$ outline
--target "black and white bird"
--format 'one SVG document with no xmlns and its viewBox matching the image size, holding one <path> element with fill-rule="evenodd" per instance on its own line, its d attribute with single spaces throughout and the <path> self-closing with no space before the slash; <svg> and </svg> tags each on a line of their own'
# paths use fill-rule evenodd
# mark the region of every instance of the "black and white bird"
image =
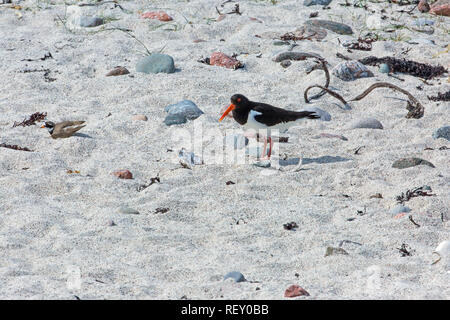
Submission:
<svg viewBox="0 0 450 320">
<path fill-rule="evenodd" d="M 222 121 L 231 111 L 235 120 L 246 129 L 253 129 L 259 132 L 265 129 L 264 145 L 262 157 L 266 154 L 267 143 L 269 142 L 269 149 L 268 158 L 270 158 L 272 150 L 273 142 L 271 136 L 271 129 L 276 129 L 282 132 L 286 130 L 291 126 L 298 125 L 300 120 L 309 119 L 317 119 L 321 118 L 318 114 L 312 111 L 291 111 L 275 107 L 271 105 L 263 103 L 250 101 L 248 98 L 240 94 L 236 94 L 231 97 L 231 103 L 218 121 Z"/>
</svg>

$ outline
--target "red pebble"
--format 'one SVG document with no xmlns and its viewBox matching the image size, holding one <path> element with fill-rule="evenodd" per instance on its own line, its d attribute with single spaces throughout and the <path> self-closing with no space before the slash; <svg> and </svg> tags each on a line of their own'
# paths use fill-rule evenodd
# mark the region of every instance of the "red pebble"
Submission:
<svg viewBox="0 0 450 320">
<path fill-rule="evenodd" d="M 173 19 L 166 13 L 162 11 L 157 11 L 159 12 L 146 12 L 141 15 L 142 18 L 156 19 L 160 21 L 172 21 Z"/>
<path fill-rule="evenodd" d="M 450 16 L 450 0 L 440 0 L 436 2 L 431 6 L 431 8 L 430 13 L 443 16 Z"/>
<path fill-rule="evenodd" d="M 418 6 L 418 10 L 421 12 L 428 12 L 430 10 L 430 6 L 427 1 L 428 0 L 420 0 Z"/>
<path fill-rule="evenodd" d="M 228 56 L 220 52 L 215 52 L 211 54 L 210 61 L 210 65 L 213 65 L 220 66 L 232 69 L 236 69 L 241 66 L 242 66 L 241 62 L 234 58 Z"/>
<path fill-rule="evenodd" d="M 119 171 L 114 171 L 112 174 L 121 179 L 132 179 L 132 173 L 128 170 L 117 170 Z"/>
<path fill-rule="evenodd" d="M 290 298 L 300 296 L 310 296 L 310 294 L 304 289 L 297 285 L 291 285 L 290 287 L 286 289 L 285 294 L 284 296 Z"/>
</svg>

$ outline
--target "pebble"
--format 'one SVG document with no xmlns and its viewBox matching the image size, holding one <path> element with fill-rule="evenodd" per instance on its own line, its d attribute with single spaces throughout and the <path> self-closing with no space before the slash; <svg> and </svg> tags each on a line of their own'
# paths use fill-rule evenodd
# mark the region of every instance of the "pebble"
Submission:
<svg viewBox="0 0 450 320">
<path fill-rule="evenodd" d="M 329 113 L 322 109 L 315 107 L 305 107 L 304 106 L 303 111 L 309 111 L 314 112 L 321 117 L 317 120 L 325 121 L 329 121 L 331 120 L 331 116 Z"/>
<path fill-rule="evenodd" d="M 412 210 L 408 207 L 404 206 L 400 204 L 396 206 L 389 211 L 392 214 L 397 214 L 410 212 Z"/>
<path fill-rule="evenodd" d="M 211 54 L 210 61 L 210 65 L 220 66 L 223 67 L 232 69 L 236 69 L 242 66 L 242 63 L 236 59 L 228 56 L 226 54 L 219 52 L 214 52 Z"/>
<path fill-rule="evenodd" d="M 450 0 L 438 0 L 438 1 L 432 4 L 429 13 L 437 15 L 445 16 L 450 17 Z"/>
<path fill-rule="evenodd" d="M 271 164 L 270 160 L 265 160 L 263 161 L 258 161 L 253 163 L 254 166 L 264 168 L 268 168 L 272 165 Z"/>
<path fill-rule="evenodd" d="M 115 171 L 111 174 L 121 179 L 133 179 L 132 173 L 128 170 L 117 170 L 119 171 Z"/>
<path fill-rule="evenodd" d="M 118 66 L 112 70 L 107 73 L 106 76 L 114 76 L 125 75 L 130 73 L 128 69 L 124 67 Z"/>
<path fill-rule="evenodd" d="M 350 128 L 353 129 L 361 128 L 370 129 L 383 129 L 383 124 L 382 126 L 381 122 L 376 119 L 372 118 L 367 118 L 363 119 L 357 120 L 350 124 Z"/>
<path fill-rule="evenodd" d="M 386 74 L 390 72 L 390 68 L 388 64 L 384 63 L 382 64 L 380 64 L 379 69 L 380 72 L 382 73 L 386 73 Z"/>
<path fill-rule="evenodd" d="M 395 161 L 392 166 L 394 168 L 402 169 L 412 167 L 419 165 L 425 165 L 435 168 L 435 166 L 431 163 L 425 160 L 418 158 L 413 157 L 411 158 L 403 158 Z"/>
<path fill-rule="evenodd" d="M 290 42 L 289 41 L 285 41 L 275 40 L 272 44 L 276 46 L 290 45 Z"/>
<path fill-rule="evenodd" d="M 194 120 L 196 119 L 204 113 L 193 101 L 189 100 L 183 100 L 173 104 L 169 105 L 164 108 L 165 111 L 169 113 L 169 115 L 181 115 L 185 117 L 186 119 L 190 120 Z"/>
<path fill-rule="evenodd" d="M 84 27 L 95 27 L 103 24 L 104 22 L 104 20 L 103 19 L 98 17 L 80 16 L 78 22 L 79 26 Z"/>
<path fill-rule="evenodd" d="M 171 56 L 164 54 L 154 53 L 141 59 L 137 62 L 136 67 L 136 71 L 145 73 L 149 74 L 151 73 L 155 74 L 160 73 L 171 73 L 175 72 L 174 60 Z"/>
<path fill-rule="evenodd" d="M 237 149 L 241 149 L 245 147 L 249 143 L 249 139 L 246 137 L 242 135 L 238 134 L 229 134 L 231 135 L 226 135 L 224 138 L 224 144 L 233 148 L 236 150 Z"/>
<path fill-rule="evenodd" d="M 372 77 L 374 76 L 372 72 L 363 64 L 355 60 L 345 61 L 340 63 L 333 68 L 332 73 L 337 77 L 345 81 L 350 81 L 355 80 L 359 78 Z"/>
<path fill-rule="evenodd" d="M 430 9 L 430 5 L 429 5 L 427 0 L 420 0 L 418 4 L 418 10 L 423 13 L 428 12 Z"/>
<path fill-rule="evenodd" d="M 168 21 L 172 21 L 173 19 L 173 18 L 169 16 L 166 12 L 162 11 L 158 11 L 156 12 L 146 12 L 141 15 L 142 18 L 155 19 L 166 22 Z"/>
<path fill-rule="evenodd" d="M 292 64 L 290 60 L 283 60 L 280 64 L 283 68 L 287 68 L 288 67 Z"/>
<path fill-rule="evenodd" d="M 178 158 L 179 156 L 179 161 L 182 166 L 186 168 L 191 169 L 196 165 L 199 165 L 204 164 L 203 160 L 192 152 L 188 152 L 185 148 L 183 148 L 179 151 Z"/>
<path fill-rule="evenodd" d="M 168 126 L 182 124 L 186 123 L 187 121 L 187 119 L 184 115 L 180 114 L 170 114 L 165 118 L 164 123 Z"/>
<path fill-rule="evenodd" d="M 305 60 L 306 57 L 311 57 L 321 59 L 323 59 L 320 55 L 301 52 L 284 51 L 286 52 L 276 53 L 272 60 L 275 62 L 281 62 L 285 60 Z"/>
<path fill-rule="evenodd" d="M 313 137 L 314 139 L 325 138 L 335 138 L 340 139 L 344 141 L 348 141 L 348 138 L 344 137 L 346 136 L 336 134 L 322 133 L 321 133 L 318 135 Z"/>
<path fill-rule="evenodd" d="M 432 20 L 423 18 L 419 18 L 414 21 L 414 24 L 419 27 L 428 26 L 430 26 L 434 25 L 435 22 Z"/>
<path fill-rule="evenodd" d="M 139 211 L 135 210 L 135 209 L 123 206 L 119 208 L 119 213 L 126 214 L 136 214 L 134 215 L 140 214 Z"/>
<path fill-rule="evenodd" d="M 313 163 L 324 164 L 329 163 L 344 162 L 349 161 L 352 159 L 345 158 L 338 156 L 320 156 L 322 157 L 314 158 L 302 158 L 302 160 L 301 164 L 308 164 Z"/>
<path fill-rule="evenodd" d="M 345 35 L 349 35 L 353 34 L 351 27 L 345 24 L 331 21 L 327 20 L 317 19 L 310 20 L 312 19 L 305 21 L 305 25 L 309 25 L 318 26 L 332 31 L 339 34 Z"/>
<path fill-rule="evenodd" d="M 449 141 L 450 141 L 450 126 L 444 126 L 434 131 L 432 135 L 433 139 L 436 139 L 443 138 Z"/>
<path fill-rule="evenodd" d="M 233 271 L 228 273 L 224 276 L 224 280 L 231 278 L 232 279 L 236 282 L 243 282 L 247 281 L 242 273 L 235 271 Z"/>
<path fill-rule="evenodd" d="M 382 199 L 383 197 L 381 193 L 376 193 L 372 195 L 369 197 L 369 199 L 376 198 Z"/>
<path fill-rule="evenodd" d="M 348 252 L 341 248 L 331 247 L 327 247 L 326 250 L 325 257 L 332 255 L 340 254 L 347 255 L 348 255 Z"/>
<path fill-rule="evenodd" d="M 304 0 L 303 4 L 306 6 L 308 6 L 317 5 L 326 6 L 331 3 L 332 0 Z"/>
<path fill-rule="evenodd" d="M 135 120 L 146 121 L 148 120 L 147 116 L 140 114 L 142 115 L 137 115 L 133 116 L 133 118 L 131 119 Z"/>
<path fill-rule="evenodd" d="M 284 296 L 290 298 L 301 296 L 310 296 L 310 295 L 306 290 L 301 287 L 297 285 L 291 285 L 290 287 L 285 290 L 285 292 Z"/>
<path fill-rule="evenodd" d="M 436 248 L 434 252 L 437 252 L 442 257 L 446 256 L 447 258 L 450 254 L 450 241 L 446 240 L 447 241 L 442 241 Z"/>
</svg>

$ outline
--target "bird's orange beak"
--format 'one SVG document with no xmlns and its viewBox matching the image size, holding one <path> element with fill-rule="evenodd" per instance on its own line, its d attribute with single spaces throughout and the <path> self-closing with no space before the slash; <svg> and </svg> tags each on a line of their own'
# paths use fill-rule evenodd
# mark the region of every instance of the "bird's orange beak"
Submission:
<svg viewBox="0 0 450 320">
<path fill-rule="evenodd" d="M 45 124 L 44 124 L 39 128 L 45 128 Z"/>
<path fill-rule="evenodd" d="M 230 112 L 236 108 L 237 107 L 233 104 L 230 104 L 219 120 L 220 121 L 222 121 L 228 114 Z"/>
</svg>

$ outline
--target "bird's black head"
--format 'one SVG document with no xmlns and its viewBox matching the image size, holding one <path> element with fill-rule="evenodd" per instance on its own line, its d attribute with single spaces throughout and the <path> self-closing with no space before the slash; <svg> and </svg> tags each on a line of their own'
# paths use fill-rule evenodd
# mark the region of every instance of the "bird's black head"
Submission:
<svg viewBox="0 0 450 320">
<path fill-rule="evenodd" d="M 219 120 L 220 121 L 222 121 L 229 113 L 235 109 L 241 109 L 248 108 L 249 106 L 249 102 L 250 102 L 244 95 L 240 94 L 234 94 L 231 98 L 231 103 L 223 114 Z"/>
<path fill-rule="evenodd" d="M 245 95 L 239 94 L 234 94 L 230 99 L 232 104 L 235 105 L 236 108 L 243 107 L 247 106 L 249 102 L 249 99 L 244 96 Z"/>
<path fill-rule="evenodd" d="M 41 127 L 42 128 L 47 128 L 50 134 L 53 132 L 55 126 L 54 122 L 50 121 L 46 121 Z"/>
</svg>

